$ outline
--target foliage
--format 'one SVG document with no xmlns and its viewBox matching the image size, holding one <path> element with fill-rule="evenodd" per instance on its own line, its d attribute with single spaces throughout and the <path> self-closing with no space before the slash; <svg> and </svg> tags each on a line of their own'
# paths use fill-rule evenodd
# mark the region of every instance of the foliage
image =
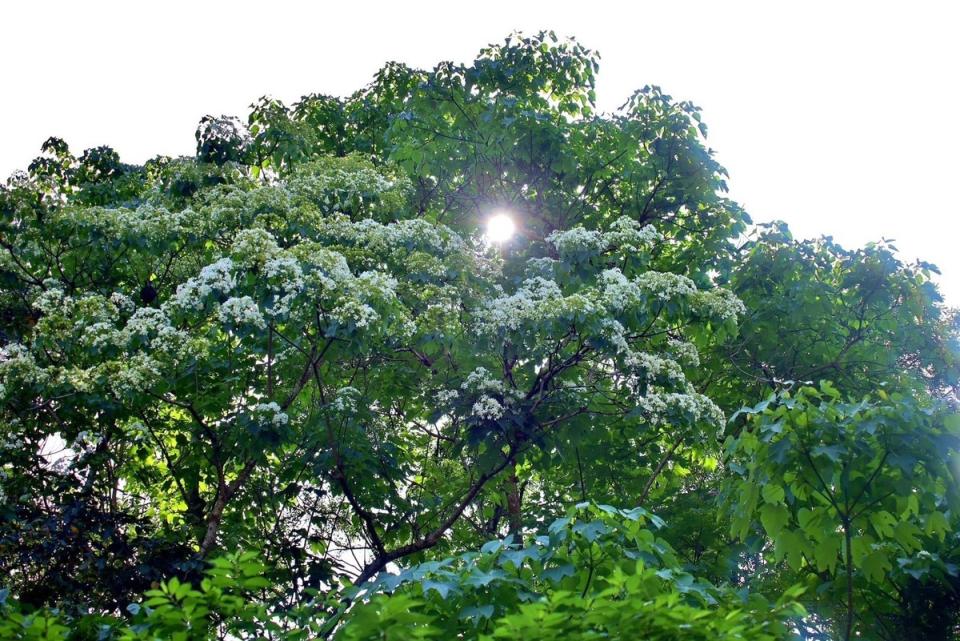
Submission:
<svg viewBox="0 0 960 641">
<path fill-rule="evenodd" d="M 352 600 L 363 600 L 354 608 L 345 600 L 327 621 L 311 619 L 311 609 L 271 613 L 250 600 L 251 591 L 272 587 L 254 553 L 214 559 L 198 589 L 173 578 L 146 592 L 144 600 L 127 608 L 133 620 L 82 617 L 67 621 L 55 614 L 24 614 L 7 605 L 4 639 L 71 639 L 69 628 L 95 628 L 100 639 L 206 639 L 212 634 L 293 639 L 335 631 L 336 639 L 411 639 L 440 637 L 452 633 L 464 638 L 596 638 L 598 634 L 629 638 L 641 633 L 662 639 L 781 639 L 789 633 L 783 618 L 804 613 L 789 601 L 803 590 L 791 590 L 775 605 L 756 594 L 748 595 L 710 585 L 682 570 L 668 544 L 645 527 L 648 521 L 658 528 L 664 524 L 641 507 L 629 511 L 583 503 L 549 525 L 545 533 L 526 545 L 512 544 L 512 538 L 487 542 L 480 550 L 414 566 L 396 575 L 382 575 L 375 581 L 347 592 Z"/>
<path fill-rule="evenodd" d="M 776 606 L 757 596 L 717 588 L 684 571 L 670 546 L 645 525 L 663 528 L 663 522 L 642 508 L 624 510 L 583 502 L 549 525 L 545 533 L 526 545 L 513 544 L 511 538 L 489 541 L 478 550 L 440 561 L 420 564 L 395 575 L 384 575 L 366 589 L 389 597 L 376 596 L 350 612 L 348 624 L 339 629 L 343 639 L 376 638 L 394 617 L 391 611 L 399 598 L 408 615 L 425 624 L 410 637 L 458 635 L 467 638 L 596 638 L 601 635 L 628 639 L 642 634 L 661 639 L 766 639 L 783 638 L 789 633 L 781 617 L 803 613 L 789 602 L 801 590 L 793 590 Z"/>
<path fill-rule="evenodd" d="M 940 298 L 930 278 L 936 267 L 922 262 L 907 266 L 898 259 L 892 242 L 879 242 L 853 251 L 844 249 L 828 238 L 796 242 L 782 223 L 759 226 L 742 247 L 742 258 L 731 272 L 729 286 L 748 308 L 739 337 L 725 346 L 722 361 L 710 365 L 744 373 L 731 397 L 756 396 L 778 382 L 830 379 L 847 394 L 858 396 L 874 392 L 879 384 L 925 388 L 935 396 L 955 396 L 960 367 L 957 356 L 955 312 L 943 313 L 938 305 Z M 739 401 L 731 400 L 734 409 Z"/>
<path fill-rule="evenodd" d="M 595 105 L 596 52 L 543 32 L 490 45 L 471 64 L 442 63 L 428 72 L 390 63 L 352 97 L 306 96 L 290 107 L 269 96 L 255 102 L 247 119 L 206 115 L 196 131 L 197 155 L 126 165 L 106 146 L 74 156 L 62 139 L 47 140 L 42 156 L 0 188 L 0 565 L 5 578 L 0 634 L 17 638 L 426 638 L 454 634 L 467 638 L 689 638 L 776 639 L 824 633 L 837 638 L 954 638 L 959 621 L 955 455 L 958 315 L 942 306 L 927 264 L 902 264 L 889 242 L 849 251 L 828 240 L 795 241 L 783 225 L 752 227 L 744 210 L 725 197 L 726 173 L 709 150 L 699 109 L 651 87 L 635 92 L 615 114 L 599 114 Z M 483 224 L 495 211 L 508 211 L 519 227 L 514 238 L 496 245 L 483 236 Z"/>
<path fill-rule="evenodd" d="M 870 608 L 861 615 L 870 625 L 885 626 L 885 619 L 898 619 L 909 604 L 904 595 L 916 588 L 916 583 L 949 583 L 959 569 L 949 559 L 954 537 L 949 518 L 958 509 L 957 479 L 944 452 L 957 451 L 960 434 L 960 415 L 942 415 L 906 396 L 878 391 L 879 399 L 845 402 L 836 388 L 824 382 L 819 388 L 801 387 L 795 395 L 785 392 L 742 411 L 751 418 L 738 437 L 727 439 L 730 468 L 737 474 L 729 480 L 733 532 L 743 539 L 749 535 L 757 518 L 772 545 L 763 554 L 774 565 L 785 561 L 789 568 L 815 584 L 820 611 L 832 607 L 838 610 L 835 619 L 850 629 L 857 614 L 855 599 L 867 600 Z"/>
</svg>

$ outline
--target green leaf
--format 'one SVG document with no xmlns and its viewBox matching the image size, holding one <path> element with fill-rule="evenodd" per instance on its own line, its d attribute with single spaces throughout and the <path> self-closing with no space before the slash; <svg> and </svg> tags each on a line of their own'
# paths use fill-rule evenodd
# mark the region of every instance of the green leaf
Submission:
<svg viewBox="0 0 960 641">
<path fill-rule="evenodd" d="M 898 521 L 892 514 L 884 510 L 881 510 L 870 514 L 869 519 L 876 533 L 882 538 L 893 536 L 894 528 Z"/>
<path fill-rule="evenodd" d="M 950 524 L 945 514 L 938 511 L 934 511 L 927 515 L 924 532 L 929 535 L 936 535 L 940 542 L 945 541 L 945 536 L 951 532 Z"/>
<path fill-rule="evenodd" d="M 831 574 L 835 572 L 843 543 L 843 537 L 838 533 L 824 539 L 817 544 L 814 549 L 814 557 L 818 570 L 823 571 L 829 571 Z"/>
<path fill-rule="evenodd" d="M 840 445 L 824 445 L 812 448 L 811 452 L 813 456 L 825 456 L 835 463 L 841 460 L 844 450 Z"/>
<path fill-rule="evenodd" d="M 782 505 L 765 504 L 760 510 L 760 518 L 763 526 L 770 537 L 776 538 L 786 525 L 789 519 L 789 513 L 786 507 Z"/>
<path fill-rule="evenodd" d="M 884 581 L 887 572 L 891 570 L 892 566 L 886 553 L 880 550 L 874 550 L 863 558 L 860 564 L 866 577 L 870 580 L 876 582 L 880 582 Z"/>
<path fill-rule="evenodd" d="M 442 599 L 446 599 L 450 592 L 454 590 L 456 584 L 449 582 L 427 579 L 422 582 L 422 588 L 424 595 L 431 590 L 436 591 Z"/>
<path fill-rule="evenodd" d="M 783 504 L 785 497 L 785 493 L 783 487 L 779 485 L 771 483 L 764 485 L 762 491 L 762 495 L 765 502 L 769 504 Z"/>
<path fill-rule="evenodd" d="M 486 542 L 481 548 L 481 553 L 486 554 L 493 554 L 497 552 L 501 549 L 503 543 L 500 539 L 496 539 Z"/>
<path fill-rule="evenodd" d="M 577 534 L 581 535 L 587 540 L 592 542 L 602 535 L 608 533 L 608 527 L 603 523 L 599 521 L 592 521 L 590 522 L 579 522 L 575 523 L 572 529 Z"/>
<path fill-rule="evenodd" d="M 853 561 L 855 565 L 861 565 L 865 557 L 870 554 L 873 548 L 873 539 L 868 535 L 861 535 L 852 539 L 851 546 L 851 553 Z"/>
<path fill-rule="evenodd" d="M 921 543 L 918 537 L 921 533 L 920 529 L 915 524 L 905 521 L 901 521 L 895 526 L 893 534 L 894 538 L 908 551 L 921 549 Z"/>
<path fill-rule="evenodd" d="M 465 607 L 460 613 L 459 618 L 462 620 L 469 620 L 476 621 L 483 618 L 486 619 L 490 619 L 494 613 L 494 606 L 489 604 L 486 605 Z"/>
<path fill-rule="evenodd" d="M 775 558 L 778 560 L 785 559 L 790 567 L 796 571 L 802 568 L 804 554 L 807 550 L 806 540 L 797 532 L 787 529 L 783 529 L 775 540 Z"/>
</svg>

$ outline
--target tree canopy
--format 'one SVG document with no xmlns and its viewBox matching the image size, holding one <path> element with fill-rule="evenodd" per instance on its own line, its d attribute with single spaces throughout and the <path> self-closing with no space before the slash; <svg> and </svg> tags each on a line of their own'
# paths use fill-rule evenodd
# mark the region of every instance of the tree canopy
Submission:
<svg viewBox="0 0 960 641">
<path fill-rule="evenodd" d="M 650 86 L 637 91 L 613 114 L 595 107 L 596 52 L 547 32 L 490 45 L 470 64 L 441 63 L 429 72 L 392 62 L 348 99 L 309 94 L 291 106 L 266 96 L 253 104 L 248 119 L 207 115 L 198 124 L 196 155 L 127 165 L 107 146 L 75 154 L 57 137 L 0 191 L 0 637 L 24 639 L 561 639 L 954 639 L 960 636 L 959 416 L 960 325 L 931 282 L 934 265 L 904 263 L 888 241 L 849 251 L 826 238 L 796 241 L 783 223 L 757 225 L 725 194 L 727 175 L 709 150 L 699 108 Z M 485 223 L 497 213 L 511 216 L 517 233 L 500 243 L 484 236 Z"/>
</svg>

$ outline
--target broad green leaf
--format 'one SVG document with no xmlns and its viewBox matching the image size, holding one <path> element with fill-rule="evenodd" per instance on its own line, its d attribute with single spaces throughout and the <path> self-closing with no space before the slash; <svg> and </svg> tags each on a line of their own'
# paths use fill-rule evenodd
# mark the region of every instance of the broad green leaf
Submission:
<svg viewBox="0 0 960 641">
<path fill-rule="evenodd" d="M 770 537 L 776 538 L 786 525 L 789 519 L 789 513 L 786 507 L 779 505 L 767 504 L 760 508 L 760 519 L 763 526 Z"/>
</svg>

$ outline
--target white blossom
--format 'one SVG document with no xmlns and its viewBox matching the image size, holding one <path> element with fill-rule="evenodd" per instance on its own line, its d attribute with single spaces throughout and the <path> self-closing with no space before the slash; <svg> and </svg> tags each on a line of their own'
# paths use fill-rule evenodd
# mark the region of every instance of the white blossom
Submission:
<svg viewBox="0 0 960 641">
<path fill-rule="evenodd" d="M 551 305 L 555 305 L 562 296 L 560 289 L 556 282 L 542 277 L 534 277 L 524 281 L 521 287 L 512 295 L 498 297 L 488 301 L 478 315 L 481 329 L 487 331 L 515 331 L 531 320 L 539 320 Z"/>
<path fill-rule="evenodd" d="M 227 295 L 232 291 L 236 284 L 233 274 L 234 264 L 230 258 L 226 257 L 202 268 L 198 277 L 192 278 L 178 286 L 176 292 L 167 305 L 177 310 L 202 310 L 210 294 Z"/>
<path fill-rule="evenodd" d="M 311 244 L 298 248 L 297 255 L 300 260 L 308 268 L 304 274 L 305 287 L 316 287 L 322 290 L 334 291 L 340 288 L 345 283 L 352 282 L 354 277 L 343 255 L 332 250 Z"/>
<path fill-rule="evenodd" d="M 558 265 L 560 265 L 560 261 L 550 257 L 535 257 L 527 260 L 524 268 L 525 274 L 528 278 L 541 277 L 547 279 L 553 279 Z"/>
<path fill-rule="evenodd" d="M 302 268 L 297 260 L 290 256 L 282 256 L 268 260 L 265 264 L 263 274 L 270 282 L 271 287 L 276 290 L 278 294 L 273 305 L 267 312 L 272 316 L 283 316 L 289 313 L 291 305 L 297 296 L 304 288 L 304 280 Z"/>
<path fill-rule="evenodd" d="M 650 225 L 643 225 L 629 216 L 623 216 L 612 222 L 606 231 L 589 230 L 581 226 L 553 232 L 545 240 L 553 245 L 563 260 L 572 261 L 584 261 L 594 256 L 602 255 L 614 249 L 623 254 L 634 255 L 647 250 L 654 244 L 662 240 L 662 235 Z"/>
<path fill-rule="evenodd" d="M 45 315 L 56 314 L 71 300 L 65 294 L 61 288 L 59 282 L 48 279 L 44 284 L 48 287 L 41 292 L 33 302 L 33 307 Z"/>
<path fill-rule="evenodd" d="M 456 401 L 459 396 L 459 392 L 456 390 L 441 390 L 436 393 L 436 399 L 439 405 L 448 405 Z"/>
<path fill-rule="evenodd" d="M 613 268 L 602 271 L 599 280 L 603 288 L 604 299 L 611 308 L 618 311 L 637 305 L 642 299 L 642 293 L 636 283 L 631 281 L 617 268 Z"/>
<path fill-rule="evenodd" d="M 502 417 L 504 413 L 504 409 L 500 402 L 489 396 L 483 395 L 479 400 L 475 402 L 471 410 L 473 415 L 483 419 L 496 420 Z"/>
<path fill-rule="evenodd" d="M 690 424 L 707 423 L 716 426 L 723 425 L 724 415 L 717 405 L 709 398 L 701 394 L 690 391 L 685 393 L 669 392 L 665 393 L 653 391 L 641 396 L 637 397 L 637 403 L 647 414 L 649 421 L 654 424 L 680 419 Z"/>
<path fill-rule="evenodd" d="M 251 409 L 252 414 L 259 420 L 264 423 L 269 424 L 275 427 L 283 427 L 289 423 L 289 416 L 281 410 L 280 406 L 275 402 L 261 403 L 254 405 Z"/>
<path fill-rule="evenodd" d="M 723 321 L 735 319 L 745 313 L 746 309 L 742 301 L 731 291 L 720 288 L 699 292 L 694 301 L 703 313 Z"/>
<path fill-rule="evenodd" d="M 581 226 L 579 226 L 566 230 L 556 231 L 547 236 L 546 241 L 555 247 L 563 260 L 583 260 L 603 253 L 607 248 L 607 240 L 601 232 L 594 230 L 588 230 Z"/>
<path fill-rule="evenodd" d="M 278 254 L 280 250 L 274 238 L 268 231 L 258 228 L 242 229 L 235 237 L 231 249 L 231 255 L 239 265 L 246 266 L 261 265 Z"/>
<path fill-rule="evenodd" d="M 685 377 L 680 366 L 676 361 L 653 354 L 642 352 L 631 352 L 625 359 L 625 363 L 629 366 L 641 370 L 649 380 L 664 378 L 672 382 L 685 382 Z"/>
<path fill-rule="evenodd" d="M 160 378 L 161 374 L 159 366 L 155 360 L 143 353 L 136 353 L 126 359 L 122 366 L 114 372 L 110 382 L 115 391 L 121 394 L 134 393 L 140 393 L 146 388 L 152 387 Z M 80 387 L 79 380 L 75 386 Z"/>
<path fill-rule="evenodd" d="M 477 392 L 493 392 L 502 393 L 505 389 L 502 381 L 491 376 L 487 369 L 479 367 L 468 374 L 461 386 L 462 390 L 469 390 Z"/>
<path fill-rule="evenodd" d="M 700 361 L 698 350 L 692 343 L 671 338 L 668 341 L 668 346 L 676 358 L 676 359 L 690 367 L 699 367 Z"/>
<path fill-rule="evenodd" d="M 622 253 L 634 253 L 646 250 L 656 243 L 662 241 L 663 237 L 651 224 L 643 225 L 629 216 L 621 216 L 611 224 L 606 234 L 606 239 L 609 244 L 615 247 Z"/>
<path fill-rule="evenodd" d="M 375 296 L 384 299 L 394 298 L 397 285 L 396 279 L 382 272 L 376 271 L 365 271 L 358 276 L 354 284 L 354 291 L 362 295 L 368 296 Z"/>
<path fill-rule="evenodd" d="M 19 343 L 10 343 L 0 348 L 0 380 L 7 382 L 14 381 L 21 384 L 31 384 L 37 382 L 44 382 L 48 379 L 46 372 L 38 366 L 33 355 L 27 346 Z"/>
<path fill-rule="evenodd" d="M 117 308 L 117 310 L 123 313 L 130 313 L 134 311 L 135 305 L 131 298 L 119 292 L 115 292 L 111 294 L 110 299 L 111 303 Z"/>
<path fill-rule="evenodd" d="M 349 386 L 337 389 L 334 400 L 329 405 L 338 412 L 345 413 L 353 413 L 357 411 L 357 402 L 360 396 L 360 392 L 356 388 Z"/>
<path fill-rule="evenodd" d="M 149 336 L 157 332 L 162 327 L 170 325 L 169 319 L 163 311 L 155 308 L 146 307 L 137 310 L 128 320 L 124 332 L 131 336 Z"/>
<path fill-rule="evenodd" d="M 663 302 L 673 299 L 695 294 L 697 289 L 692 280 L 685 276 L 666 272 L 647 271 L 637 276 L 634 281 L 639 288 L 653 295 Z"/>
<path fill-rule="evenodd" d="M 340 303 L 331 315 L 342 325 L 347 325 L 351 323 L 357 328 L 362 329 L 369 327 L 378 321 L 380 317 L 378 313 L 369 305 L 354 299 L 346 299 Z"/>
<path fill-rule="evenodd" d="M 83 339 L 87 345 L 96 349 L 103 349 L 107 347 L 118 345 L 124 341 L 124 337 L 116 328 L 113 322 L 97 322 L 83 328 Z"/>
<path fill-rule="evenodd" d="M 266 329 L 266 323 L 255 301 L 249 296 L 231 298 L 226 301 L 220 306 L 219 315 L 220 321 L 226 324 L 236 326 L 253 326 L 262 329 Z"/>
<path fill-rule="evenodd" d="M 623 325 L 618 321 L 610 318 L 606 318 L 601 320 L 601 326 L 607 338 L 613 345 L 616 349 L 618 353 L 627 354 L 631 352 L 626 336 L 626 330 Z"/>
</svg>

